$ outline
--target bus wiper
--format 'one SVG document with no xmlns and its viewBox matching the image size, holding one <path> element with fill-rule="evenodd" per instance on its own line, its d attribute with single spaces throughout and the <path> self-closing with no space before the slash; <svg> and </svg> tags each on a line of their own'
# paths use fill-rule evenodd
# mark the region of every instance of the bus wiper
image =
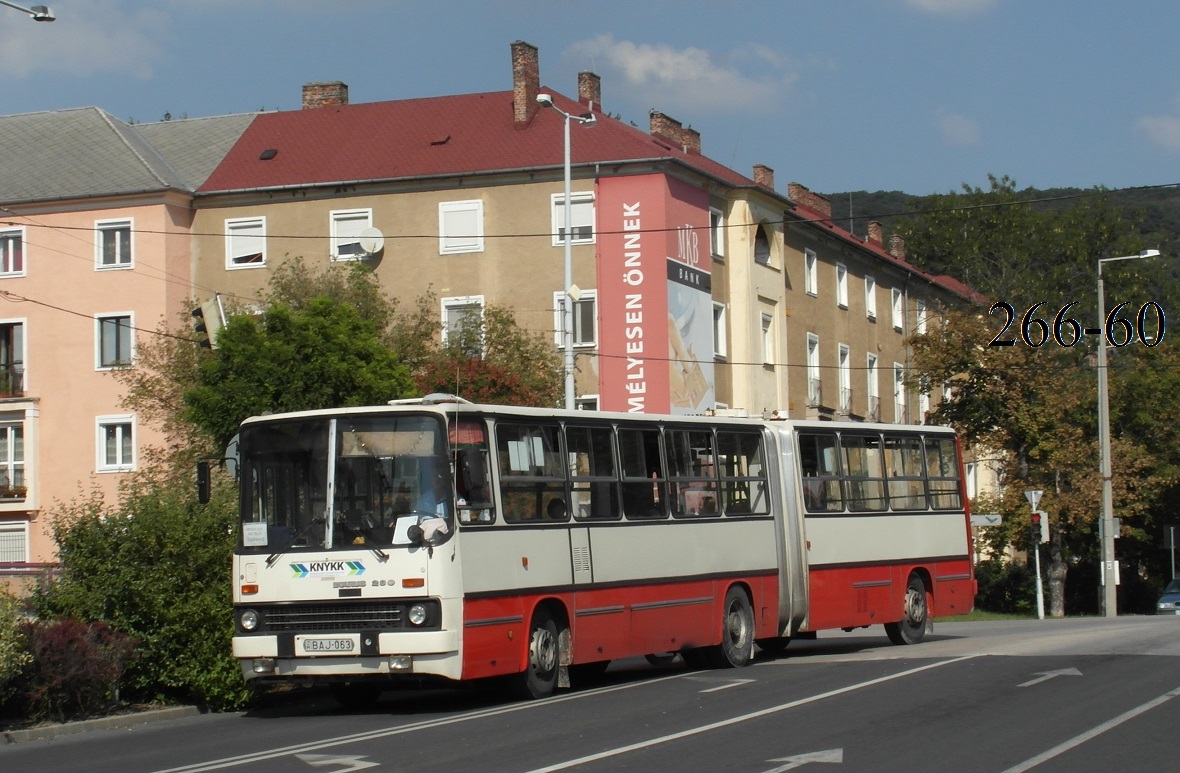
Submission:
<svg viewBox="0 0 1180 773">
<path fill-rule="evenodd" d="M 277 548 L 275 552 L 268 556 L 265 563 L 269 569 L 293 543 L 300 538 L 307 535 L 314 525 L 326 524 L 326 519 L 321 518 L 319 519 L 312 519 L 305 528 L 298 532 L 292 534 L 290 538 L 282 545 Z"/>
</svg>

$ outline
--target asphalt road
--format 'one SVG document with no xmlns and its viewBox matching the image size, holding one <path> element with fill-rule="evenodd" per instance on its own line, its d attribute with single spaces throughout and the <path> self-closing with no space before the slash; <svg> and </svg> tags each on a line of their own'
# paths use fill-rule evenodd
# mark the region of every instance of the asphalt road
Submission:
<svg viewBox="0 0 1180 773">
<path fill-rule="evenodd" d="M 554 771 L 744 771 L 766 773 L 800 769 L 860 771 L 1104 771 L 1180 771 L 1173 738 L 1180 723 L 1180 617 L 1102 619 L 939 624 L 925 642 L 908 648 L 891 646 L 880 627 L 792 643 L 781 659 L 761 658 L 747 669 L 691 672 L 678 665 L 655 669 L 642 660 L 617 663 L 597 682 L 540 702 L 512 702 L 493 689 L 470 688 L 390 691 L 372 711 L 349 712 L 317 692 L 242 714 L 194 716 L 118 730 L 106 730 L 0 747 L 0 771 L 174 772 L 221 771 L 478 771 L 482 773 Z"/>
</svg>

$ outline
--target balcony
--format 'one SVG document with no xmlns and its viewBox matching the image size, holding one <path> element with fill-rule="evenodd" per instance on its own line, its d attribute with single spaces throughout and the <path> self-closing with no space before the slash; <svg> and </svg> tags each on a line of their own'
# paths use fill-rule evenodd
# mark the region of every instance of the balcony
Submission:
<svg viewBox="0 0 1180 773">
<path fill-rule="evenodd" d="M 868 399 L 868 409 L 866 415 L 866 420 L 870 422 L 880 422 L 880 398 L 876 395 L 870 395 Z"/>
<path fill-rule="evenodd" d="M 820 379 L 816 378 L 808 378 L 808 384 L 807 407 L 820 407 L 822 404 L 822 383 Z"/>
<path fill-rule="evenodd" d="M 844 415 L 850 415 L 852 403 L 853 398 L 852 389 L 848 387 L 840 387 L 839 412 Z"/>
</svg>

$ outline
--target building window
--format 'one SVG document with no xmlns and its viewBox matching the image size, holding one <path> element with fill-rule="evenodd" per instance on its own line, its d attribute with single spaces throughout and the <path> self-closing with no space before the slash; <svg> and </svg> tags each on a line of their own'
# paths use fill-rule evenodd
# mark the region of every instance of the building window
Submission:
<svg viewBox="0 0 1180 773">
<path fill-rule="evenodd" d="M 27 492 L 25 476 L 25 468 L 23 434 L 23 424 L 19 422 L 2 422 L 0 426 L 0 498 L 24 498 Z"/>
<path fill-rule="evenodd" d="M 817 279 L 817 255 L 814 250 L 808 249 L 804 249 L 804 290 L 808 295 L 816 296 L 818 284 Z"/>
<path fill-rule="evenodd" d="M 838 351 L 839 401 L 840 413 L 847 414 L 851 413 L 852 394 L 851 385 L 850 348 L 844 344 L 839 344 Z"/>
<path fill-rule="evenodd" d="M 132 363 L 134 338 L 132 334 L 133 324 L 131 313 L 106 315 L 96 317 L 97 348 L 97 369 L 104 369 L 128 366 Z"/>
<path fill-rule="evenodd" d="M 363 232 L 372 226 L 372 209 L 367 209 L 333 211 L 330 213 L 331 227 L 331 260 L 336 261 L 358 260 L 365 257 L 366 253 L 360 242 Z"/>
<path fill-rule="evenodd" d="M 25 387 L 24 380 L 25 365 L 24 361 L 25 335 L 23 322 L 0 322 L 0 397 L 10 397 L 23 395 Z"/>
<path fill-rule="evenodd" d="M 759 225 L 755 234 L 754 251 L 754 258 L 756 263 L 767 266 L 771 265 L 771 243 L 766 231 L 765 226 Z"/>
<path fill-rule="evenodd" d="M 464 201 L 443 202 L 439 203 L 439 254 L 449 254 L 482 252 L 484 248 L 483 217 L 483 200 L 468 200 Z"/>
<path fill-rule="evenodd" d="M 28 521 L 18 522 L 0 522 L 0 563 L 28 563 L 29 559 L 28 546 Z"/>
<path fill-rule="evenodd" d="M 901 291 L 894 287 L 891 292 L 892 304 L 891 302 L 892 320 L 892 324 L 896 331 L 902 331 L 904 323 L 903 314 L 903 297 Z"/>
<path fill-rule="evenodd" d="M 266 262 L 266 222 L 265 217 L 227 219 L 225 223 L 225 234 L 226 269 L 231 269 L 263 266 Z"/>
<path fill-rule="evenodd" d="M 878 357 L 870 352 L 867 356 L 866 368 L 867 376 L 867 409 L 866 418 L 870 421 L 880 421 L 880 412 L 878 378 Z"/>
<path fill-rule="evenodd" d="M 714 357 L 718 359 L 724 359 L 728 356 L 727 343 L 727 320 L 726 307 L 724 303 L 713 302 L 713 335 Z"/>
<path fill-rule="evenodd" d="M 904 379 L 904 367 L 899 363 L 893 363 L 893 379 L 894 395 L 895 423 L 904 423 L 907 421 L 906 414 L 906 399 Z"/>
<path fill-rule="evenodd" d="M 577 300 L 573 302 L 573 331 L 572 344 L 576 347 L 590 347 L 596 345 L 596 290 L 583 290 Z M 559 348 L 564 346 L 564 303 L 567 298 L 566 293 L 554 292 L 554 318 L 555 340 Z"/>
<path fill-rule="evenodd" d="M 100 416 L 97 420 L 97 468 L 99 472 L 116 472 L 133 470 L 135 466 L 135 444 L 134 437 L 135 421 L 133 415 L 122 415 L 118 416 Z"/>
<path fill-rule="evenodd" d="M 964 476 L 966 491 L 967 500 L 974 500 L 977 495 L 977 484 L 978 468 L 976 462 L 966 462 L 964 465 Z"/>
<path fill-rule="evenodd" d="M 442 333 L 444 345 L 459 346 L 471 356 L 482 355 L 483 335 L 482 325 L 483 321 L 484 296 L 476 296 L 450 297 L 442 299 Z"/>
<path fill-rule="evenodd" d="M 25 270 L 23 247 L 24 228 L 0 230 L 0 276 L 24 276 Z"/>
<path fill-rule="evenodd" d="M 129 218 L 119 220 L 101 220 L 95 222 L 96 240 L 96 269 L 129 268 L 133 266 L 132 243 L 133 222 Z"/>
<path fill-rule="evenodd" d="M 843 309 L 848 309 L 848 279 L 846 266 L 838 263 L 836 267 L 837 271 L 837 302 L 839 307 Z"/>
<path fill-rule="evenodd" d="M 570 197 L 571 244 L 590 244 L 595 242 L 595 204 L 593 192 L 574 192 Z M 552 225 L 554 235 L 553 246 L 563 246 L 565 237 L 565 194 L 553 194 L 551 199 Z"/>
<path fill-rule="evenodd" d="M 763 362 L 768 365 L 773 364 L 774 360 L 774 352 L 773 315 L 764 313 L 761 316 L 761 338 Z"/>
<path fill-rule="evenodd" d="M 920 335 L 924 335 L 927 331 L 927 308 L 924 300 L 918 299 L 915 304 L 916 316 L 916 332 Z"/>
<path fill-rule="evenodd" d="M 582 395 L 575 398 L 575 410 L 597 411 L 599 403 L 599 395 Z"/>
<path fill-rule="evenodd" d="M 927 418 L 932 406 L 928 380 L 926 376 L 921 376 L 919 387 L 919 418 L 923 424 L 927 423 Z"/>
<path fill-rule="evenodd" d="M 723 212 L 719 209 L 715 208 L 710 208 L 710 246 L 712 256 L 716 259 L 724 258 L 725 252 L 725 221 Z"/>
<path fill-rule="evenodd" d="M 813 333 L 807 333 L 807 350 L 808 402 L 808 406 L 818 406 L 822 404 L 822 386 L 819 355 L 819 336 Z"/>
<path fill-rule="evenodd" d="M 865 299 L 866 315 L 869 320 L 876 320 L 877 312 L 876 302 L 875 281 L 874 277 L 865 275 Z"/>
</svg>

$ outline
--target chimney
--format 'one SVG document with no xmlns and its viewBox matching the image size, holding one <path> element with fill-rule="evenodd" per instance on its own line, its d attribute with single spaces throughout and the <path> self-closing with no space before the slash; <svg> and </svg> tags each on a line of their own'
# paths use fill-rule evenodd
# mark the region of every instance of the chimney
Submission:
<svg viewBox="0 0 1180 773">
<path fill-rule="evenodd" d="M 701 152 L 701 136 L 699 131 L 689 127 L 685 127 L 682 132 L 682 146 L 685 152 L 699 155 Z"/>
<path fill-rule="evenodd" d="M 753 168 L 753 179 L 756 184 L 772 191 L 774 190 L 774 169 L 761 164 L 756 164 Z"/>
<path fill-rule="evenodd" d="M 597 74 L 587 71 L 578 73 L 578 98 L 580 103 L 588 106 L 589 110 L 602 112 L 601 86 L 601 79 Z"/>
<path fill-rule="evenodd" d="M 678 146 L 682 144 L 682 124 L 678 121 L 657 110 L 653 109 L 649 113 L 649 119 L 650 135 L 659 137 Z"/>
<path fill-rule="evenodd" d="M 889 241 L 889 253 L 895 258 L 902 261 L 906 261 L 906 251 L 904 239 L 898 235 L 892 235 Z"/>
<path fill-rule="evenodd" d="M 868 239 L 869 241 L 883 246 L 883 231 L 882 224 L 878 221 L 870 221 L 868 225 Z"/>
<path fill-rule="evenodd" d="M 832 212 L 831 203 L 826 197 L 813 192 L 805 186 L 798 183 L 793 182 L 788 184 L 788 197 L 800 204 L 820 212 L 830 219 Z"/>
<path fill-rule="evenodd" d="M 539 92 L 539 55 L 536 47 L 523 41 L 516 41 L 511 46 L 512 55 L 514 119 L 517 125 L 528 121 L 537 108 L 536 97 Z"/>
<path fill-rule="evenodd" d="M 311 109 L 323 107 L 332 107 L 348 105 L 348 85 L 339 81 L 332 82 L 308 83 L 302 86 L 302 109 Z"/>
</svg>

